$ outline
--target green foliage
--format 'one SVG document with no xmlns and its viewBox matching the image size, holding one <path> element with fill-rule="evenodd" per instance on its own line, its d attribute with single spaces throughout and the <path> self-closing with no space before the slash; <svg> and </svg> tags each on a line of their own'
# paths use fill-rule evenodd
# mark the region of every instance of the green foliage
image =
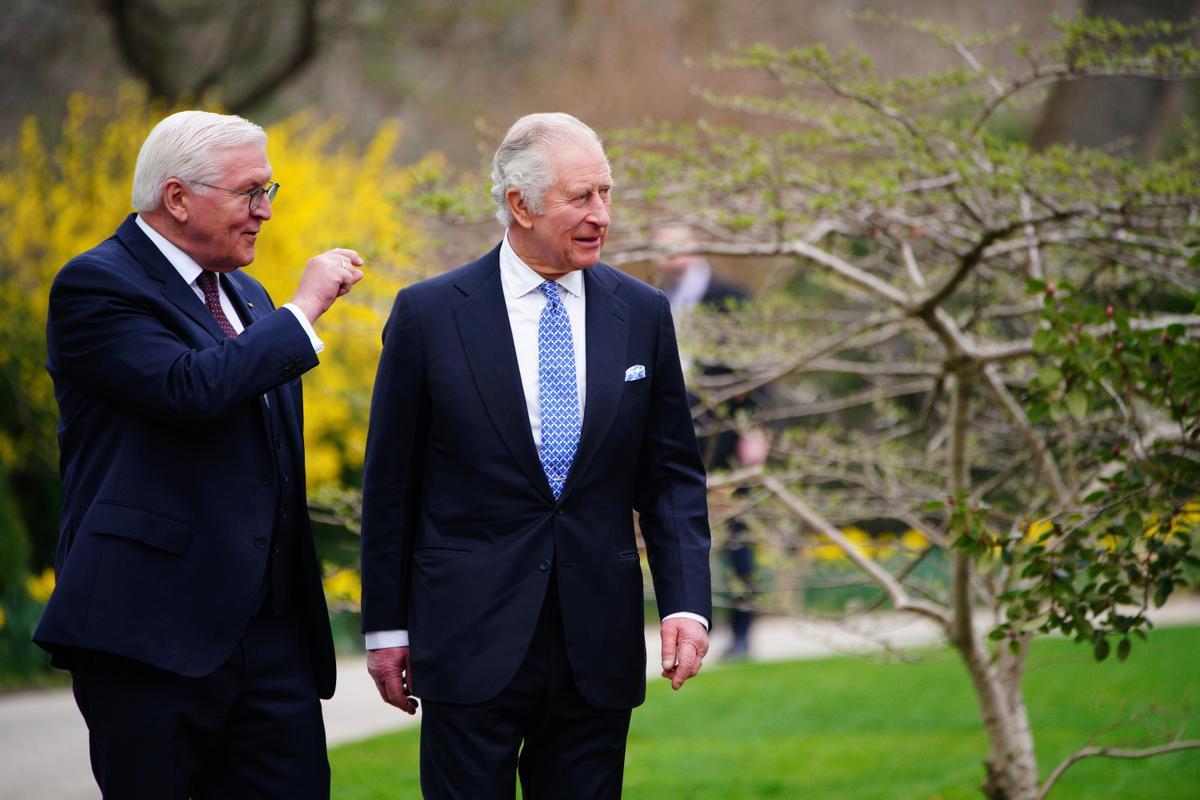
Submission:
<svg viewBox="0 0 1200 800">
<path fill-rule="evenodd" d="M 17 590 L 29 566 L 29 540 L 2 463 L 0 463 L 0 596 L 5 596 Z"/>
<path fill-rule="evenodd" d="M 941 546 L 968 554 L 980 577 L 975 599 L 996 604 L 1005 621 L 992 640 L 1017 649 L 1024 631 L 1064 631 L 1104 653 L 1129 654 L 1131 638 L 1146 627 L 1145 612 L 1196 573 L 1192 539 L 1199 493 L 1196 396 L 1200 386 L 1200 281 L 1188 265 L 1200 201 L 1200 147 L 1193 126 L 1170 157 L 1147 165 L 1102 152 L 1057 145 L 1038 153 L 990 124 L 1026 92 L 1067 76 L 1123 74 L 1165 76 L 1200 73 L 1200 54 L 1176 39 L 1183 29 L 1160 23 L 1132 26 L 1082 18 L 1059 23 L 1062 40 L 1024 53 L 1025 62 L 1012 70 L 990 64 L 974 51 L 1006 41 L 1011 31 L 965 39 L 946 26 L 867 14 L 865 19 L 924 33 L 963 56 L 964 65 L 920 76 L 882 77 L 860 52 L 833 53 L 821 45 L 784 49 L 754 44 L 710 61 L 713 68 L 764 72 L 781 87 L 767 96 L 709 96 L 713 103 L 780 121 L 779 133 L 755 134 L 737 126 L 651 124 L 618 134 L 620 164 L 652 208 L 666 209 L 717 234 L 716 254 L 792 256 L 797 277 L 774 280 L 791 292 L 723 322 L 716 314 L 683 321 L 683 341 L 696 359 L 735 367 L 743 390 L 770 382 L 778 396 L 816 396 L 816 408 L 773 409 L 736 425 L 764 424 L 777 429 L 773 466 L 834 524 L 898 516 L 942 533 Z M 965 436 L 948 439 L 951 387 L 961 381 L 971 386 Z M 730 376 L 693 378 L 693 388 L 713 405 L 734 391 Z M 956 489 L 950 471 L 953 450 L 967 458 L 967 490 Z M 924 503 L 931 497 L 953 498 L 954 507 Z"/>
<path fill-rule="evenodd" d="M 1142 325 L 1136 310 L 1164 293 L 1155 281 L 1137 281 L 1117 289 L 1079 291 L 1031 279 L 1026 288 L 1044 301 L 1042 323 L 1031 340 L 1042 365 L 1029 387 L 1030 418 L 1035 422 L 1085 422 L 1089 417 L 1106 416 L 1124 423 L 1094 432 L 1080 431 L 1081 446 L 1093 449 L 1101 466 L 1084 499 L 1088 509 L 1052 521 L 1049 529 L 1035 539 L 1017 538 L 1005 542 L 1004 557 L 1026 563 L 1021 575 L 1035 582 L 1003 595 L 1010 606 L 1010 620 L 995 633 L 1014 641 L 1023 628 L 1062 632 L 1091 643 L 1098 661 L 1111 653 L 1110 637 L 1117 640 L 1117 655 L 1122 661 L 1131 653 L 1131 633 L 1145 638 L 1145 608 L 1162 606 L 1176 586 L 1187 583 L 1189 571 L 1200 564 L 1191 542 L 1200 521 L 1200 462 L 1179 450 L 1179 444 L 1200 440 L 1200 418 L 1194 405 L 1200 394 L 1200 341 L 1188 335 L 1187 327 L 1168 318 L 1153 326 Z M 1148 409 L 1157 409 L 1161 419 L 1150 432 L 1135 417 Z M 1174 304 L 1200 311 L 1200 294 L 1188 300 L 1177 296 Z"/>
<path fill-rule="evenodd" d="M 980 701 L 1023 712 L 1022 686 L 1001 676 L 1022 673 L 1030 637 L 1049 632 L 1067 634 L 1096 660 L 1126 661 L 1150 627 L 1146 614 L 1200 574 L 1194 541 L 1200 517 L 1200 308 L 1195 239 L 1200 210 L 1200 139 L 1189 123 L 1168 156 L 1152 163 L 1065 145 L 1036 151 L 1014 137 L 1014 120 L 1052 82 L 1093 76 L 1200 77 L 1200 52 L 1182 35 L 1192 28 L 1156 23 L 1131 27 L 1082 17 L 1057 23 L 1063 36 L 1046 47 L 1021 47 L 1017 66 L 988 63 L 987 50 L 1005 42 L 1006 31 L 969 40 L 943 25 L 865 15 L 928 37 L 960 56 L 962 65 L 919 76 L 884 76 L 859 52 L 753 45 L 712 60 L 713 67 L 768 75 L 777 85 L 759 97 L 706 95 L 716 105 L 772 120 L 773 126 L 649 126 L 619 134 L 622 170 L 646 205 L 645 214 L 693 221 L 706 241 L 698 248 L 715 256 L 777 256 L 762 306 L 745 311 L 694 315 L 681 323 L 681 339 L 692 361 L 726 366 L 722 376 L 689 375 L 700 408 L 714 408 L 748 392 L 767 392 L 774 400 L 752 415 L 719 421 L 725 429 L 764 428 L 775 441 L 764 475 L 719 477 L 742 488 L 743 516 L 765 548 L 812 556 L 828 546 L 855 560 L 893 605 L 942 622 L 978 688 Z M 990 741 L 985 792 L 991 798 L 1036 796 L 1032 763 L 1012 722 L 999 713 L 985 721 Z M 940 557 L 887 562 L 837 530 L 894 528 L 897 523 L 920 533 Z M 766 580 L 760 606 L 775 607 L 778 588 Z M 940 582 L 914 570 L 917 563 L 946 570 Z M 982 607 L 997 624 L 980 625 L 969 616 Z"/>
</svg>

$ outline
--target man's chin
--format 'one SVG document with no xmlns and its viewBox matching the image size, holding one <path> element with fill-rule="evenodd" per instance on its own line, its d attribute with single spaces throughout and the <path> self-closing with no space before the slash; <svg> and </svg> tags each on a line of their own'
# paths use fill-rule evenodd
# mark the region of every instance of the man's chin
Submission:
<svg viewBox="0 0 1200 800">
<path fill-rule="evenodd" d="M 577 270 L 582 269 L 586 269 L 596 265 L 600 260 L 600 249 L 589 250 L 577 254 L 571 261 L 572 268 Z"/>
</svg>

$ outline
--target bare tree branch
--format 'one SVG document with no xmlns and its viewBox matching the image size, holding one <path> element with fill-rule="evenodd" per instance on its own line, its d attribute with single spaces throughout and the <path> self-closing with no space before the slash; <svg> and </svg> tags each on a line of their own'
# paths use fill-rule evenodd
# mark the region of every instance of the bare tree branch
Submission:
<svg viewBox="0 0 1200 800">
<path fill-rule="evenodd" d="M 804 403 L 796 406 L 779 406 L 755 415 L 756 420 L 766 423 L 797 419 L 834 413 L 861 405 L 870 404 L 893 398 L 932 391 L 935 385 L 934 380 L 924 379 L 871 388 L 822 401 Z M 704 431 L 706 435 L 712 432 Z"/>
<path fill-rule="evenodd" d="M 1039 789 L 1035 800 L 1044 800 L 1054 786 L 1068 769 L 1080 761 L 1088 758 L 1099 757 L 1130 759 L 1140 759 L 1192 749 L 1200 749 L 1200 738 L 1191 740 L 1178 740 L 1156 746 L 1137 749 L 1091 746 L 1080 749 L 1063 760 L 1053 771 Z"/>
<path fill-rule="evenodd" d="M 836 545 L 857 566 L 865 572 L 885 591 L 896 610 L 912 612 L 938 622 L 945 629 L 949 627 L 950 619 L 945 610 L 928 603 L 912 600 L 904 588 L 893 576 L 855 546 L 840 530 L 784 486 L 774 476 L 767 476 L 762 484 L 806 524 L 818 531 Z"/>
<path fill-rule="evenodd" d="M 987 364 L 983 369 L 986 384 L 1036 454 L 1043 473 L 1050 482 L 1059 501 L 1060 506 L 1065 507 L 1073 502 L 1072 492 L 1066 485 L 1059 468 L 1042 437 L 1038 435 L 1024 410 L 1002 381 L 994 364 Z"/>
</svg>

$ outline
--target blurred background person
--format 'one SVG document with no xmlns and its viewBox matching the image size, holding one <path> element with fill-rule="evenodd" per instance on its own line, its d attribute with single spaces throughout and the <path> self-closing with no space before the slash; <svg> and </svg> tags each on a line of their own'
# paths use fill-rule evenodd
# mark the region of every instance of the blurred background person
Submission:
<svg viewBox="0 0 1200 800">
<path fill-rule="evenodd" d="M 676 322 L 693 310 L 735 311 L 752 299 L 743 286 L 717 278 L 707 258 L 697 252 L 697 238 L 693 229 L 685 223 L 672 223 L 653 228 L 650 241 L 662 254 L 652 267 L 656 281 L 668 298 Z M 751 412 L 761 399 L 749 393 L 733 398 L 718 409 L 708 409 L 695 420 L 698 430 L 720 425 L 718 432 L 698 437 L 708 473 L 762 465 L 766 461 L 771 446 L 763 430 L 755 428 L 740 432 L 727 425 L 740 412 Z M 745 522 L 735 514 L 725 524 L 727 538 L 721 550 L 728 567 L 731 639 L 723 658 L 747 657 L 750 653 L 750 633 L 754 617 L 755 574 L 756 570 L 754 545 Z M 733 370 L 716 359 L 699 366 L 700 373 L 706 376 L 728 374 Z M 689 397 L 694 408 L 699 399 L 693 394 Z M 742 493 L 736 491 L 732 500 Z"/>
</svg>

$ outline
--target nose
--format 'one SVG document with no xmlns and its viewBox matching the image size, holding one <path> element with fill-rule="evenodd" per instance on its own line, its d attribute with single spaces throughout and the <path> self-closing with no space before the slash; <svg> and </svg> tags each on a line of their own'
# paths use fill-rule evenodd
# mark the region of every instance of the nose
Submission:
<svg viewBox="0 0 1200 800">
<path fill-rule="evenodd" d="M 261 201 L 257 208 L 252 211 L 251 215 L 265 221 L 271 218 L 272 214 L 271 209 L 271 201 L 265 194 L 261 199 Z"/>
<path fill-rule="evenodd" d="M 610 222 L 610 212 L 609 201 L 595 192 L 589 200 L 589 212 L 586 220 L 599 227 L 606 228 Z"/>
</svg>

